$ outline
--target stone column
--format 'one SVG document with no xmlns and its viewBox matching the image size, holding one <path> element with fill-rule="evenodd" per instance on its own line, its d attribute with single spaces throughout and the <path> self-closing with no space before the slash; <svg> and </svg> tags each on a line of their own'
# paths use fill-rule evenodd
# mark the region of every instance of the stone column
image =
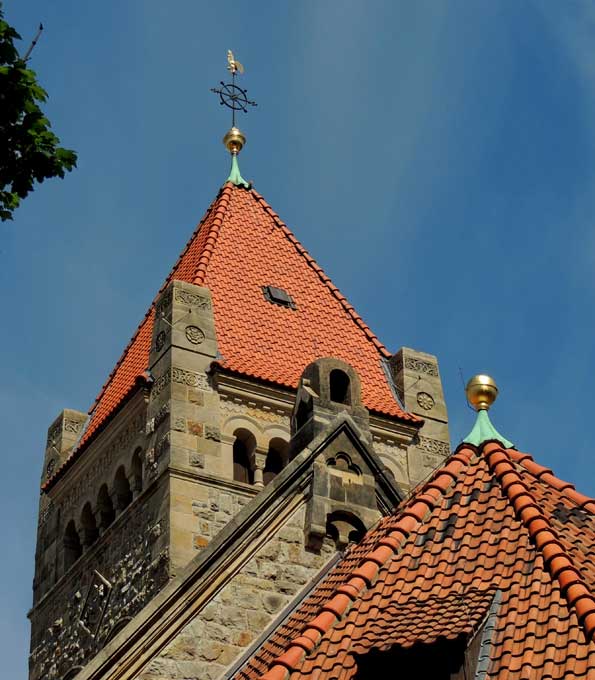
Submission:
<svg viewBox="0 0 595 680">
<path fill-rule="evenodd" d="M 253 470 L 254 486 L 258 488 L 264 488 L 264 478 L 263 480 L 264 469 L 266 462 L 267 450 L 257 446 L 251 458 L 251 461 Z"/>
</svg>

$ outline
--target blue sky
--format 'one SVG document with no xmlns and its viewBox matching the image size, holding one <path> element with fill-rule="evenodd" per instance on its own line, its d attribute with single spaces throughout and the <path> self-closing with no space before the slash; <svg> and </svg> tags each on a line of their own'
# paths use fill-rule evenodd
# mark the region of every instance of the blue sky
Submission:
<svg viewBox="0 0 595 680">
<path fill-rule="evenodd" d="M 79 152 L 79 167 L 64 180 L 47 181 L 26 200 L 12 223 L 1 223 L 0 261 L 3 319 L 0 347 L 4 359 L 0 395 L 5 489 L 0 496 L 5 556 L 0 566 L 1 599 L 0 644 L 6 678 L 25 679 L 29 629 L 25 614 L 30 605 L 39 476 L 47 426 L 64 406 L 86 411 L 187 239 L 228 174 L 228 159 L 220 140 L 230 121 L 209 89 L 225 77 L 225 51 L 231 47 L 247 69 L 242 83 L 259 105 L 239 122 L 249 139 L 241 158 L 242 172 L 267 199 L 391 350 L 407 345 L 438 355 L 449 409 L 453 446 L 471 429 L 474 414 L 466 407 L 460 377 L 488 371 L 500 384 L 500 397 L 491 415 L 501 433 L 587 494 L 595 495 L 590 393 L 595 373 L 594 338 L 595 258 L 595 6 L 589 2 L 493 0 L 238 2 L 213 3 L 188 0 L 85 3 L 63 0 L 5 0 L 5 16 L 23 36 L 23 52 L 41 20 L 46 28 L 31 61 L 50 97 L 46 110 L 63 144 Z"/>
</svg>

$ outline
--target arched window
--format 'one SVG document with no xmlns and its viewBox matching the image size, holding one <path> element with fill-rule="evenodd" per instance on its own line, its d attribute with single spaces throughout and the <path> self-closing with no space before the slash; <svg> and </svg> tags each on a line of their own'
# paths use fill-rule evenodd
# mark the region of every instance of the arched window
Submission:
<svg viewBox="0 0 595 680">
<path fill-rule="evenodd" d="M 253 473 L 250 458 L 255 446 L 255 440 L 253 435 L 248 430 L 240 429 L 234 433 L 235 437 L 233 445 L 233 480 L 240 482 L 253 484 Z"/>
<path fill-rule="evenodd" d="M 107 488 L 107 484 L 103 484 L 100 489 L 98 494 L 97 507 L 100 514 L 100 525 L 102 529 L 105 529 L 111 525 L 115 518 L 115 513 L 112 501 Z"/>
<path fill-rule="evenodd" d="M 64 553 L 64 568 L 66 572 L 78 559 L 82 554 L 82 548 L 80 538 L 75 525 L 74 520 L 70 520 L 66 528 L 63 539 Z"/>
<path fill-rule="evenodd" d="M 81 514 L 81 524 L 82 542 L 85 547 L 90 546 L 95 541 L 98 536 L 98 532 L 95 517 L 92 511 L 90 503 L 86 503 Z"/>
<path fill-rule="evenodd" d="M 329 377 L 330 389 L 330 397 L 331 401 L 347 405 L 351 404 L 350 383 L 349 376 L 343 371 L 339 369 L 333 369 L 330 373 Z"/>
<path fill-rule="evenodd" d="M 136 496 L 142 491 L 142 451 L 139 447 L 134 452 L 131 463 L 132 479 L 132 489 Z"/>
<path fill-rule="evenodd" d="M 132 494 L 129 482 L 125 474 L 124 467 L 120 466 L 117 471 L 114 480 L 114 488 L 118 510 L 123 510 L 129 505 L 132 500 Z"/>
<path fill-rule="evenodd" d="M 283 440 L 279 438 L 273 438 L 270 442 L 267 456 L 263 473 L 263 480 L 265 485 L 271 482 L 283 468 L 286 463 L 287 457 L 287 443 Z"/>
</svg>

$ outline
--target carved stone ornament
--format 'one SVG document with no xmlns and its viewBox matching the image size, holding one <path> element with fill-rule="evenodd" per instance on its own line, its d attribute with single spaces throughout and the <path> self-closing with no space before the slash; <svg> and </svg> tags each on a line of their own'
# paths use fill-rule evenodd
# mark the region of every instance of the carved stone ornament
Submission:
<svg viewBox="0 0 595 680">
<path fill-rule="evenodd" d="M 174 367 L 172 370 L 172 382 L 186 385 L 191 387 L 195 387 L 204 390 L 209 390 L 210 388 L 206 374 L 201 374 Z"/>
<path fill-rule="evenodd" d="M 430 453 L 444 456 L 448 456 L 450 453 L 450 448 L 448 443 L 442 441 L 427 437 L 420 436 L 416 447 Z"/>
<path fill-rule="evenodd" d="M 405 369 L 412 370 L 418 373 L 422 373 L 431 376 L 438 377 L 438 372 L 437 367 L 433 362 L 426 361 L 412 357 L 406 357 L 404 365 Z"/>
<path fill-rule="evenodd" d="M 59 438 L 62 433 L 62 422 L 58 422 L 48 433 L 47 446 L 55 446 L 58 442 Z"/>
<path fill-rule="evenodd" d="M 49 479 L 54 474 L 56 467 L 56 460 L 55 458 L 51 458 L 47 464 L 46 469 L 46 478 Z"/>
<path fill-rule="evenodd" d="M 196 345 L 200 344 L 204 341 L 205 337 L 204 333 L 201 329 L 194 325 L 188 325 L 185 329 L 185 333 L 187 340 L 191 343 Z"/>
<path fill-rule="evenodd" d="M 159 352 L 164 347 L 166 339 L 166 333 L 163 329 L 157 334 L 155 346 L 156 344 L 156 350 Z"/>
<path fill-rule="evenodd" d="M 112 587 L 111 583 L 96 570 L 93 574 L 84 604 L 79 619 L 81 624 L 90 635 L 95 635 L 101 623 L 111 593 Z"/>
<path fill-rule="evenodd" d="M 435 401 L 432 396 L 428 392 L 421 392 L 417 393 L 417 402 L 419 406 L 423 409 L 427 411 L 431 410 L 435 406 Z"/>
<path fill-rule="evenodd" d="M 78 421 L 69 419 L 64 420 L 64 431 L 76 434 L 80 431 L 82 425 L 82 421 Z"/>
<path fill-rule="evenodd" d="M 206 439 L 217 441 L 217 442 L 221 440 L 221 435 L 219 427 L 216 426 L 206 425 L 204 429 L 204 435 Z"/>
<path fill-rule="evenodd" d="M 211 304 L 208 298 L 180 289 L 175 289 L 175 301 L 188 305 L 196 307 L 201 310 L 211 310 Z"/>
</svg>

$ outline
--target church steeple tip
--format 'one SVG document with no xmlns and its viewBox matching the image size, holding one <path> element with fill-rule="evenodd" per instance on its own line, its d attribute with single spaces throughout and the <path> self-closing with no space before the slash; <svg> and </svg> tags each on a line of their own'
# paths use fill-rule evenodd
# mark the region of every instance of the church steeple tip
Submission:
<svg viewBox="0 0 595 680">
<path fill-rule="evenodd" d="M 221 88 L 212 88 L 212 91 L 219 95 L 220 104 L 232 109 L 232 127 L 223 138 L 223 142 L 230 153 L 232 158 L 230 174 L 226 180 L 237 186 L 243 186 L 248 189 L 251 185 L 241 175 L 237 158 L 246 141 L 245 135 L 236 126 L 235 115 L 237 110 L 247 113 L 247 106 L 256 106 L 256 102 L 247 99 L 247 90 L 237 86 L 235 80 L 236 74 L 244 74 L 244 66 L 236 60 L 231 50 L 227 50 L 228 69 L 232 75 L 232 83 L 220 82 Z"/>
</svg>

